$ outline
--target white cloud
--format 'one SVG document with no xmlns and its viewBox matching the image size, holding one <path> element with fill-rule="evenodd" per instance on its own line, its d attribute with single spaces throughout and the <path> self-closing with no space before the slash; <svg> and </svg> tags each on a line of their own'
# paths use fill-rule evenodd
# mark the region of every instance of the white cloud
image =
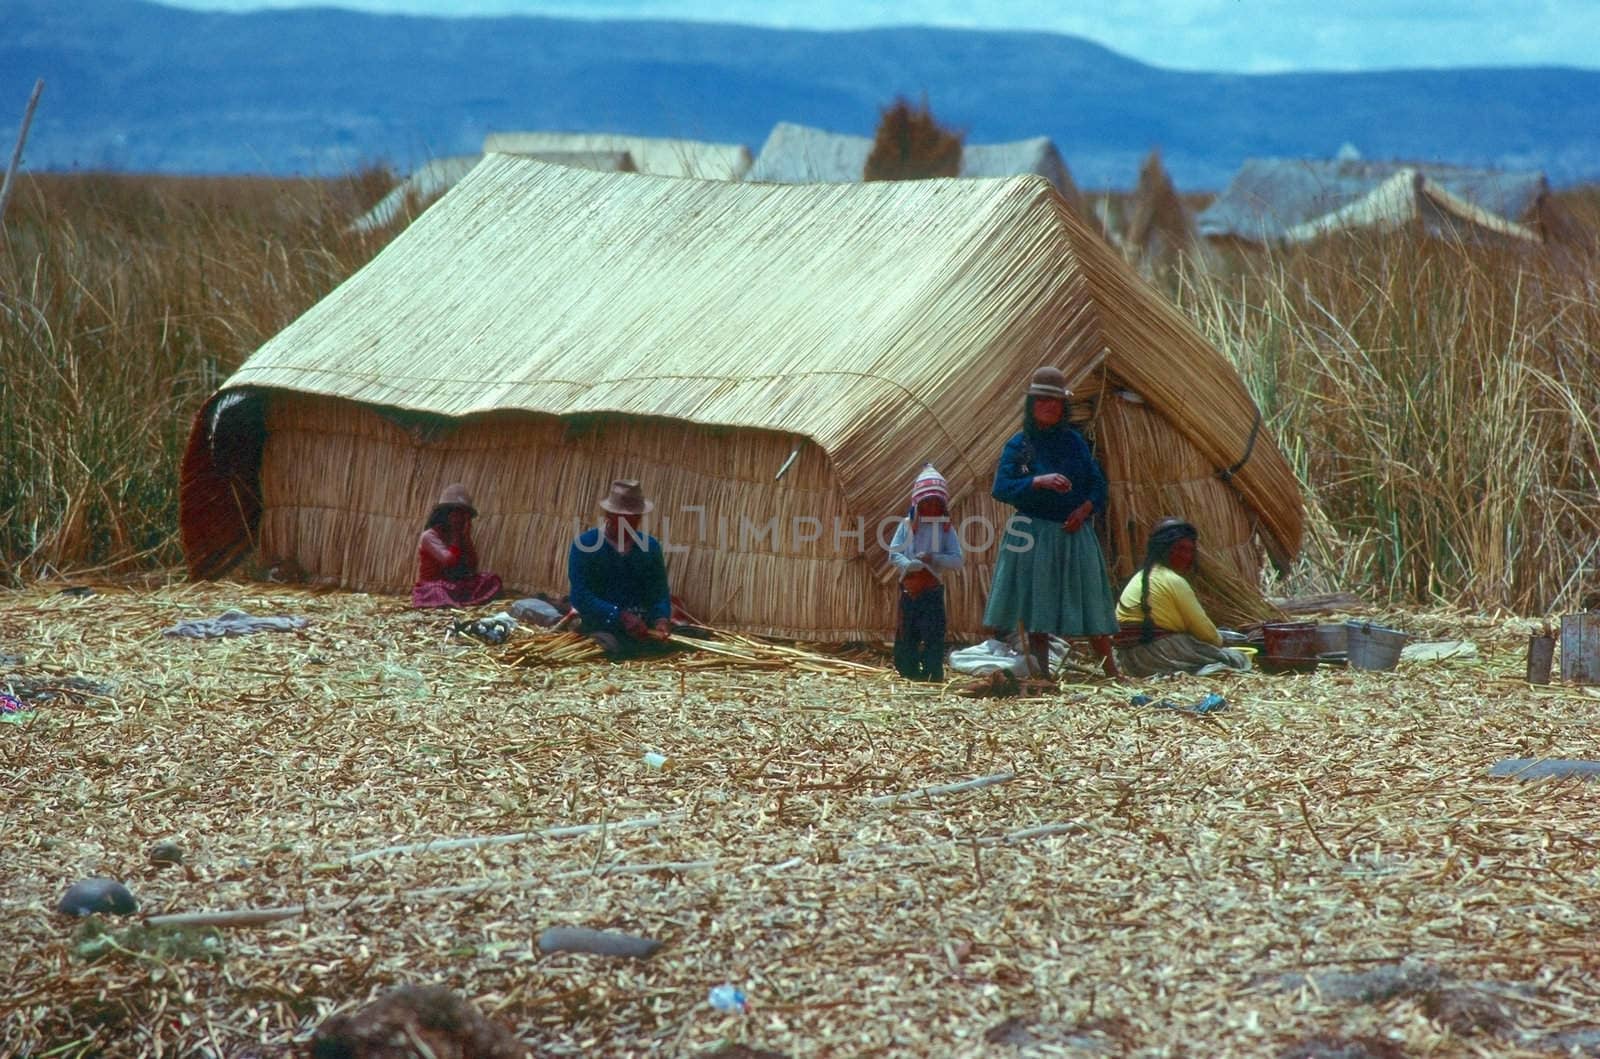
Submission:
<svg viewBox="0 0 1600 1059">
<path fill-rule="evenodd" d="M 1044 30 L 1079 35 L 1149 64 L 1174 68 L 1255 72 L 1300 69 L 1363 69 L 1487 65 L 1566 65 L 1596 67 L 1594 42 L 1600 39 L 1600 4 L 1592 0 L 1534 0 L 1513 4 L 1500 0 L 1101 0 L 1093 5 L 1081 0 L 754 0 L 162 0 L 169 4 L 217 10 L 241 10 L 333 4 L 362 10 L 441 15 L 543 14 L 598 18 L 648 17 L 831 29 L 903 24 Z"/>
</svg>

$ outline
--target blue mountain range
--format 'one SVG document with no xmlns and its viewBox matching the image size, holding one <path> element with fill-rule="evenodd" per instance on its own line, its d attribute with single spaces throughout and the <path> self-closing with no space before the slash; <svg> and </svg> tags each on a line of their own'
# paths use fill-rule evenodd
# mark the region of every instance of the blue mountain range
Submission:
<svg viewBox="0 0 1600 1059">
<path fill-rule="evenodd" d="M 138 0 L 3 0 L 0 4 L 0 104 L 6 151 L 36 76 L 47 81 L 25 156 L 31 169 L 333 175 L 375 163 L 406 171 L 430 157 L 477 152 L 486 132 L 524 129 L 608 131 L 745 143 L 755 152 L 773 124 L 783 120 L 870 135 L 881 107 L 898 94 L 928 100 L 937 116 L 979 143 L 1052 136 L 1082 187 L 1131 187 L 1142 156 L 1158 146 L 1181 189 L 1217 190 L 1246 156 L 1328 157 L 1347 142 L 1368 157 L 1545 170 L 1556 184 L 1600 180 L 1600 72 L 1556 67 L 1253 75 L 1178 72 L 1136 62 L 1083 39 L 1054 34 L 915 28 L 820 32 L 681 22 L 613 22 L 539 18 L 428 18 L 358 13 L 329 8 L 222 14 L 171 8 Z"/>
</svg>

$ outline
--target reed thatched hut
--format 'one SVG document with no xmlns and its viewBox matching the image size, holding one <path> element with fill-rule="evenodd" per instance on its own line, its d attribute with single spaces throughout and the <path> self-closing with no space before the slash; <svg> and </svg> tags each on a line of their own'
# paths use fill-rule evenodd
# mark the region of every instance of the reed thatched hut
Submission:
<svg viewBox="0 0 1600 1059">
<path fill-rule="evenodd" d="M 1506 239 L 1529 243 L 1560 242 L 1575 234 L 1572 220 L 1553 198 L 1544 173 L 1488 170 L 1440 165 L 1344 160 L 1254 159 L 1246 161 L 1220 197 L 1196 218 L 1200 234 L 1209 239 L 1249 243 L 1302 242 L 1339 231 L 1414 229 L 1430 236 L 1469 239 Z"/>
<path fill-rule="evenodd" d="M 744 180 L 755 182 L 784 183 L 844 183 L 860 181 L 874 141 L 869 137 L 844 134 L 782 121 L 773 127 Z M 1048 180 L 1075 211 L 1081 208 L 1079 192 L 1062 157 L 1049 137 L 1034 138 L 999 144 L 963 144 L 960 178 L 996 178 L 1032 174 Z"/>
<path fill-rule="evenodd" d="M 213 575 L 250 550 L 359 589 L 401 593 L 412 581 L 419 524 L 442 484 L 461 480 L 474 492 L 483 561 L 522 589 L 563 589 L 566 546 L 613 477 L 638 476 L 657 502 L 654 530 L 670 541 L 673 586 L 706 621 L 753 633 L 826 640 L 887 636 L 894 625 L 891 576 L 874 528 L 903 511 L 912 477 L 926 460 L 944 470 L 973 551 L 950 591 L 953 633 L 976 636 L 998 545 L 982 538 L 1007 515 L 988 495 L 996 454 L 1019 423 L 1021 387 L 1041 363 L 1063 366 L 1081 400 L 1073 412 L 1095 440 L 1112 485 L 1105 535 L 1118 574 L 1130 572 L 1154 517 L 1180 511 L 1201 526 L 1207 549 L 1200 591 L 1226 615 L 1254 610 L 1262 548 L 1286 559 L 1300 544 L 1302 509 L 1296 480 L 1229 363 L 1036 178 L 788 185 L 673 180 L 578 170 L 493 154 L 350 279 L 252 355 L 197 416 L 183 467 L 182 535 L 192 573 Z"/>
<path fill-rule="evenodd" d="M 481 154 L 432 159 L 412 172 L 352 225 L 353 230 L 367 232 L 387 227 L 398 219 L 419 213 L 452 187 L 483 159 Z M 525 155 L 546 162 L 600 171 L 627 172 L 637 171 L 631 155 L 625 151 L 545 151 L 529 152 Z"/>
<path fill-rule="evenodd" d="M 487 134 L 484 143 L 484 153 L 509 153 L 535 156 L 548 152 L 627 152 L 638 172 L 651 175 L 714 180 L 740 180 L 752 164 L 749 148 L 741 144 L 729 144 L 670 138 L 657 138 L 622 134 L 533 131 L 508 131 Z"/>
</svg>

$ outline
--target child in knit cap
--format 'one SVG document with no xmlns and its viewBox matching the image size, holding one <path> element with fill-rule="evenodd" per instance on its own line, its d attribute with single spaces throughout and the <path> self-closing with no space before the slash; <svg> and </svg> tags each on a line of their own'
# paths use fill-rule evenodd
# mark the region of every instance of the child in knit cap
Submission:
<svg viewBox="0 0 1600 1059">
<path fill-rule="evenodd" d="M 901 675 L 910 679 L 942 682 L 946 627 L 946 610 L 942 574 L 962 567 L 963 555 L 959 537 L 950 522 L 947 481 L 931 464 L 925 466 L 913 483 L 910 508 L 897 527 L 888 549 L 890 559 L 900 573 L 899 614 L 894 650 L 895 666 Z"/>
</svg>

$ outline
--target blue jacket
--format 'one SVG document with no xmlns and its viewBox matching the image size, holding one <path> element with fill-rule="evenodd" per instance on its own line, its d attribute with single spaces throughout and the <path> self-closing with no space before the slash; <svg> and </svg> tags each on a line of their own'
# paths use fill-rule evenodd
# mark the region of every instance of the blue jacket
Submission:
<svg viewBox="0 0 1600 1059">
<path fill-rule="evenodd" d="M 591 630 L 618 627 L 624 610 L 639 611 L 647 625 L 671 616 L 671 606 L 663 548 L 654 537 L 645 535 L 643 544 L 635 544 L 625 553 L 619 552 L 611 541 L 603 537 L 601 529 L 596 526 L 577 537 L 569 548 L 568 565 L 570 603 L 579 613 L 585 628 Z"/>
<path fill-rule="evenodd" d="M 1017 433 L 1005 444 L 996 471 L 992 491 L 992 497 L 1016 508 L 1021 514 L 1047 521 L 1063 522 L 1085 501 L 1092 503 L 1096 512 L 1104 510 L 1107 494 L 1106 480 L 1084 437 L 1072 427 L 1061 426 L 1054 429 L 1038 432 L 1031 438 L 1024 432 Z M 1065 493 L 1033 488 L 1031 482 L 1036 475 L 1062 473 L 1072 482 L 1072 489 Z"/>
</svg>

